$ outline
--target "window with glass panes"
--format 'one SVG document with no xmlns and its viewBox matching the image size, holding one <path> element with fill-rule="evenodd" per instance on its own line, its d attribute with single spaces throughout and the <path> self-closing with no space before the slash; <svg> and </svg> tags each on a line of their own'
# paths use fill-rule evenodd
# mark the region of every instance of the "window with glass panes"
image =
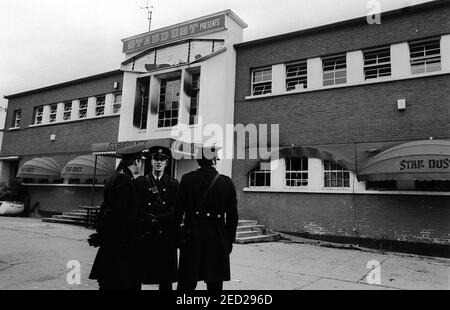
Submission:
<svg viewBox="0 0 450 310">
<path fill-rule="evenodd" d="M 50 109 L 49 120 L 50 123 L 56 122 L 57 110 L 57 104 L 53 104 L 55 105 L 50 105 Z"/>
<path fill-rule="evenodd" d="M 293 64 L 290 64 L 286 65 L 286 89 L 287 91 L 296 90 L 307 88 L 307 61 L 304 61 Z"/>
<path fill-rule="evenodd" d="M 251 171 L 249 173 L 249 187 L 270 187 L 271 183 L 270 181 L 271 175 L 270 162 L 262 162 L 261 164 Z"/>
<path fill-rule="evenodd" d="M 346 54 L 336 56 L 326 57 L 322 59 L 323 75 L 323 86 L 327 86 L 346 83 Z"/>
<path fill-rule="evenodd" d="M 308 158 L 292 157 L 290 158 L 285 158 L 286 174 L 285 173 L 286 187 L 304 187 L 308 186 Z"/>
<path fill-rule="evenodd" d="M 350 188 L 350 172 L 339 165 L 333 162 L 329 161 L 324 161 L 324 188 Z"/>
<path fill-rule="evenodd" d="M 178 124 L 179 104 L 181 80 L 178 76 L 177 78 L 173 78 L 161 80 L 160 96 L 158 114 L 158 127 L 160 128 L 176 126 Z"/>
<path fill-rule="evenodd" d="M 21 110 L 19 109 L 20 110 L 15 110 L 14 113 L 13 122 L 12 126 L 13 128 L 17 128 L 20 127 L 21 119 Z"/>
<path fill-rule="evenodd" d="M 115 114 L 120 112 L 121 105 L 122 99 L 122 94 L 120 93 L 118 94 L 114 94 L 113 109 L 113 113 Z"/>
<path fill-rule="evenodd" d="M 34 124 L 39 125 L 37 124 L 42 124 L 43 120 L 43 106 L 39 106 L 41 107 L 36 107 L 34 113 L 35 117 L 34 118 Z"/>
<path fill-rule="evenodd" d="M 105 96 L 98 96 L 100 97 L 96 97 L 96 105 L 95 114 L 96 116 L 100 116 L 104 115 L 105 109 Z"/>
<path fill-rule="evenodd" d="M 189 120 L 189 125 L 193 125 L 198 123 L 199 105 L 200 82 L 200 73 L 197 73 L 192 75 L 192 88 L 193 92 L 192 93 L 190 105 Z"/>
<path fill-rule="evenodd" d="M 253 70 L 252 73 L 252 95 L 257 95 L 270 94 L 272 91 L 272 69 L 273 68 L 269 67 L 268 68 L 258 69 Z"/>
<path fill-rule="evenodd" d="M 66 121 L 71 119 L 72 106 L 72 102 L 70 101 L 66 102 L 65 101 L 64 105 L 63 120 Z"/>
<path fill-rule="evenodd" d="M 80 119 L 85 118 L 87 117 L 88 103 L 88 99 L 81 99 L 79 105 L 79 117 Z"/>
<path fill-rule="evenodd" d="M 364 71 L 365 79 L 368 80 L 391 75 L 391 66 L 390 46 L 375 49 L 367 50 L 363 52 L 364 60 Z"/>
<path fill-rule="evenodd" d="M 423 73 L 440 71 L 441 69 L 440 38 L 433 38 L 435 39 L 422 40 L 409 43 L 410 53 L 410 59 L 412 71 L 413 74 L 418 74 Z"/>
</svg>

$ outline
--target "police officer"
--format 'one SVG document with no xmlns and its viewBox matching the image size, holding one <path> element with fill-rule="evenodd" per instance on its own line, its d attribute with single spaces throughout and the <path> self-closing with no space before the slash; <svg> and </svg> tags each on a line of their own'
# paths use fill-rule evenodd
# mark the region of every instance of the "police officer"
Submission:
<svg viewBox="0 0 450 310">
<path fill-rule="evenodd" d="M 172 283 L 177 281 L 177 248 L 175 243 L 173 214 L 176 195 L 179 184 L 177 180 L 171 178 L 164 172 L 170 160 L 171 154 L 169 149 L 162 147 L 154 147 L 149 150 L 152 168 L 149 174 L 137 179 L 137 185 L 143 218 L 144 237 L 143 240 L 143 284 L 159 284 L 159 290 L 172 290 Z"/>
<path fill-rule="evenodd" d="M 176 204 L 176 222 L 179 227 L 183 222 L 186 231 L 185 240 L 181 240 L 180 252 L 178 290 L 188 291 L 195 290 L 198 281 L 203 280 L 207 285 L 207 289 L 211 291 L 221 291 L 223 287 L 223 281 L 230 281 L 230 256 L 232 249 L 232 245 L 235 240 L 238 218 L 235 186 L 230 178 L 219 174 L 215 168 L 217 157 L 217 149 L 213 147 L 204 147 L 201 151 L 201 156 L 197 161 L 200 168 L 183 176 L 181 181 Z"/>
<path fill-rule="evenodd" d="M 139 259 L 140 261 L 141 240 L 142 236 L 140 211 L 137 199 L 137 194 L 133 175 L 138 173 L 142 165 L 142 152 L 145 147 L 135 146 L 118 151 L 121 161 L 116 170 L 106 184 L 104 192 L 104 198 L 97 221 L 97 233 L 90 236 L 89 241 L 90 246 L 99 247 L 89 278 L 98 280 L 100 290 L 141 290 L 140 268 Z"/>
</svg>

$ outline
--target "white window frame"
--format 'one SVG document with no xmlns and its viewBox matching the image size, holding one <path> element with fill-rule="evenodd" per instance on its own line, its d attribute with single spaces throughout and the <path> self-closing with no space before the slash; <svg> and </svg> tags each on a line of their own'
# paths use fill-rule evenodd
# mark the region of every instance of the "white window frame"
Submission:
<svg viewBox="0 0 450 310">
<path fill-rule="evenodd" d="M 103 116 L 105 113 L 105 108 L 106 96 L 104 95 L 100 96 L 97 96 L 96 99 L 95 116 Z"/>
<path fill-rule="evenodd" d="M 56 122 L 57 114 L 57 104 L 51 104 L 53 105 L 49 105 L 49 123 L 54 123 Z"/>
<path fill-rule="evenodd" d="M 309 184 L 309 158 L 303 157 L 288 157 L 284 158 L 285 169 L 284 180 L 284 186 L 287 188 L 308 188 Z M 302 170 L 288 170 L 288 165 L 289 161 L 292 169 L 292 161 L 293 159 L 297 159 L 301 160 L 301 166 Z M 305 173 L 307 176 L 307 178 L 292 178 L 293 173 L 294 174 L 299 174 L 303 176 Z M 291 185 L 287 184 L 290 182 L 295 182 L 295 185 Z M 304 165 L 304 161 L 306 161 L 306 170 L 304 166 Z M 288 178 L 288 174 L 290 174 L 290 178 Z"/>
<path fill-rule="evenodd" d="M 251 75 L 251 92 L 252 96 L 271 94 L 273 85 L 272 84 L 272 77 L 273 79 L 272 72 L 272 67 L 265 67 L 263 68 L 253 69 Z M 270 70 L 270 74 L 268 73 Z"/>
<path fill-rule="evenodd" d="M 308 84 L 307 61 L 308 60 L 303 60 L 305 61 L 301 61 L 293 63 L 286 64 L 286 91 L 289 91 L 306 89 Z M 293 73 L 295 72 L 295 74 L 290 76 L 289 75 Z M 289 73 L 290 69 L 295 69 L 290 72 Z M 299 85 L 303 85 L 303 87 L 297 86 Z M 293 87 L 291 86 L 295 87 L 293 89 L 289 89 Z M 304 71 L 303 69 L 304 66 Z"/>
<path fill-rule="evenodd" d="M 69 120 L 71 119 L 72 107 L 72 101 L 67 101 L 69 102 L 64 102 L 63 119 L 65 121 Z"/>
<path fill-rule="evenodd" d="M 181 107 L 181 82 L 182 84 L 181 76 L 177 76 L 172 78 L 162 79 L 160 85 L 160 95 L 158 101 L 158 125 L 157 123 L 158 128 L 170 128 L 178 125 L 179 123 Z M 167 83 L 172 82 L 178 80 L 180 83 L 180 88 L 177 90 L 171 89 L 173 90 L 169 93 L 171 96 L 170 100 L 171 110 L 164 109 L 166 110 L 161 111 L 161 107 L 163 104 L 161 101 L 161 97 L 163 96 L 163 92 L 161 90 L 163 86 L 163 82 L 165 82 L 164 100 L 164 104 L 166 103 L 168 98 L 166 98 L 167 94 Z M 160 113 L 165 113 L 170 111 L 170 117 L 165 117 L 165 114 L 162 118 Z M 174 102 L 177 102 L 177 107 L 175 110 L 173 107 Z M 178 92 L 178 101 L 173 100 L 176 96 Z M 171 123 L 167 127 L 165 123 L 168 122 L 167 121 Z M 174 115 L 174 111 L 176 111 L 177 116 L 172 116 Z M 160 122 L 163 122 L 162 126 L 160 126 Z"/>
<path fill-rule="evenodd" d="M 43 123 L 43 114 L 44 106 L 38 106 L 40 107 L 35 107 L 35 112 L 34 125 L 39 125 Z"/>
<path fill-rule="evenodd" d="M 87 118 L 88 108 L 88 99 L 86 98 L 84 99 L 80 99 L 79 104 L 79 109 L 78 113 L 79 119 L 82 119 Z M 83 106 L 85 103 L 85 107 Z"/>
<path fill-rule="evenodd" d="M 351 172 L 340 165 L 331 161 L 323 160 L 323 185 L 324 189 L 351 189 L 352 185 L 351 178 L 352 177 Z M 342 186 L 327 186 L 327 181 L 326 174 L 328 173 L 336 173 L 337 175 L 336 181 L 338 182 L 342 179 Z M 336 169 L 326 169 L 326 164 L 329 163 L 336 166 Z M 345 186 L 345 174 L 348 174 L 348 186 Z M 339 178 L 339 174 L 342 174 L 342 178 L 341 178 Z"/>
<path fill-rule="evenodd" d="M 22 110 L 20 109 L 16 109 L 18 110 L 14 110 L 13 124 L 13 128 L 19 128 L 20 126 L 22 115 Z"/>
<path fill-rule="evenodd" d="M 260 165 L 248 173 L 248 184 L 249 188 L 270 188 L 271 186 L 271 172 L 272 174 L 271 167 L 270 168 L 271 163 L 261 162 Z M 252 180 L 254 177 L 254 182 L 256 185 L 256 179 L 257 175 L 264 175 L 264 186 L 252 185 Z M 268 175 L 269 184 L 267 184 L 267 177 Z"/>
<path fill-rule="evenodd" d="M 116 114 L 120 112 L 122 100 L 122 93 L 115 93 L 113 97 L 113 114 Z M 120 101 L 117 101 L 117 98 L 120 98 Z"/>
<path fill-rule="evenodd" d="M 392 75 L 391 54 L 391 50 L 390 46 L 385 46 L 376 48 L 363 51 L 364 65 L 364 77 L 366 81 L 369 80 L 385 77 L 388 77 Z M 388 54 L 386 57 L 386 53 Z"/>
<path fill-rule="evenodd" d="M 323 85 L 324 87 L 343 84 L 347 83 L 347 58 L 345 52 L 344 54 L 334 55 L 332 56 L 322 57 L 322 71 Z M 342 63 L 344 63 L 346 67 L 342 68 Z M 329 75 L 332 75 L 332 77 L 325 77 Z"/>
<path fill-rule="evenodd" d="M 441 43 L 441 38 L 440 37 L 436 38 L 431 38 L 423 40 L 414 41 L 408 42 L 410 52 L 411 74 L 420 74 L 433 72 L 437 72 L 442 70 Z M 432 47 L 438 43 L 439 48 L 434 48 Z"/>
</svg>

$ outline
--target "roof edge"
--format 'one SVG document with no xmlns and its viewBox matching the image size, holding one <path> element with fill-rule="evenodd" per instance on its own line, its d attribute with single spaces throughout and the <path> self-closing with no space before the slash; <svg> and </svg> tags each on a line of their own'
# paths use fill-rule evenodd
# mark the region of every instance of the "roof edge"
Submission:
<svg viewBox="0 0 450 310">
<path fill-rule="evenodd" d="M 337 27 L 349 26 L 355 24 L 363 22 L 365 23 L 367 19 L 366 15 L 359 17 L 318 26 L 281 34 L 249 41 L 240 43 L 234 45 L 235 49 L 259 45 L 260 44 L 271 42 L 307 34 L 323 31 Z M 385 17 L 399 15 L 405 13 L 405 11 L 417 11 L 434 7 L 437 7 L 446 5 L 450 5 L 450 0 L 434 0 L 428 2 L 417 4 L 418 5 L 407 6 L 392 10 L 383 12 L 381 14 L 382 17 Z"/>
<path fill-rule="evenodd" d="M 4 96 L 4 99 L 11 99 L 40 92 L 50 90 L 57 88 L 71 85 L 75 84 L 105 77 L 123 72 L 120 68 L 115 70 L 106 72 L 77 79 L 52 85 L 34 89 L 22 92 Z"/>
</svg>

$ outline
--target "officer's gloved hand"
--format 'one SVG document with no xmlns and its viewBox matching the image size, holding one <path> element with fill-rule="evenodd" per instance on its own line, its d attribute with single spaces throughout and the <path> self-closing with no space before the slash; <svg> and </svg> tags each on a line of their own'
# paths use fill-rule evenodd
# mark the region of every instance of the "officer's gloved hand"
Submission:
<svg viewBox="0 0 450 310">
<path fill-rule="evenodd" d="M 91 234 L 88 239 L 89 246 L 93 246 L 95 248 L 100 246 L 101 244 L 101 236 L 97 233 L 93 233 L 95 234 Z"/>
</svg>

